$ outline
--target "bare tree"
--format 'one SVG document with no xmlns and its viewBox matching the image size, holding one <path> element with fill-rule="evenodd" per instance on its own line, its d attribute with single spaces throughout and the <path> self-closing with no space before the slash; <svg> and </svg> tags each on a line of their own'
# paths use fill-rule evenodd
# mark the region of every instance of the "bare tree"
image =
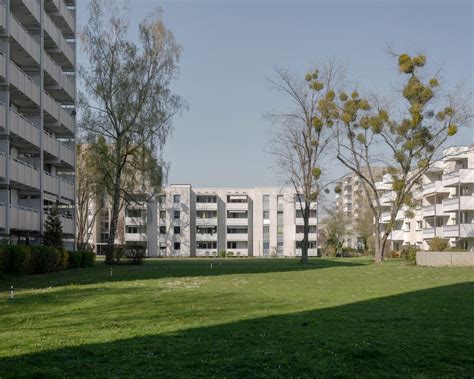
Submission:
<svg viewBox="0 0 474 379">
<path fill-rule="evenodd" d="M 157 10 L 140 23 L 138 36 L 139 46 L 127 39 L 128 25 L 127 10 L 123 2 L 108 0 L 91 0 L 89 7 L 89 19 L 81 34 L 82 50 L 86 58 L 87 66 L 81 66 L 79 71 L 85 93 L 80 100 L 82 115 L 81 126 L 92 139 L 102 138 L 109 147 L 100 150 L 101 158 L 107 169 L 102 173 L 106 178 L 111 199 L 111 220 L 107 244 L 109 252 L 113 250 L 121 199 L 128 197 L 123 185 L 124 168 L 132 163 L 131 158 L 140 154 L 140 150 L 156 154 L 156 150 L 163 146 L 172 127 L 171 120 L 185 105 L 181 99 L 171 91 L 170 84 L 177 76 L 177 65 L 180 55 L 181 48 L 175 41 L 173 34 L 163 23 L 161 11 Z M 138 161 L 140 171 L 146 170 L 145 161 Z M 107 256 L 106 263 L 113 263 L 113 257 Z"/>
<path fill-rule="evenodd" d="M 426 80 L 422 79 L 419 70 L 425 65 L 426 59 L 423 55 L 411 57 L 407 54 L 397 55 L 399 71 L 408 77 L 402 91 L 403 108 L 399 111 L 394 107 L 382 106 L 375 96 L 372 100 L 361 98 L 355 90 L 349 97 L 345 92 L 340 92 L 338 100 L 333 102 L 337 107 L 337 116 L 334 120 L 338 125 L 337 152 L 337 159 L 360 178 L 375 224 L 375 262 L 382 262 L 384 257 L 384 249 L 399 210 L 404 206 L 409 209 L 415 206 L 413 194 L 421 183 L 422 176 L 441 156 L 445 142 L 457 132 L 458 128 L 467 125 L 472 118 L 468 105 L 469 101 L 458 93 L 444 94 L 438 90 L 439 83 L 436 77 Z M 390 182 L 392 193 L 390 219 L 387 227 L 382 227 L 381 219 L 383 211 L 382 196 L 374 168 L 385 162 L 391 177 Z"/>
<path fill-rule="evenodd" d="M 270 88 L 284 96 L 289 102 L 289 109 L 265 115 L 273 124 L 271 144 L 269 152 L 275 157 L 277 167 L 280 172 L 293 187 L 297 195 L 297 201 L 303 216 L 303 234 L 301 262 L 306 264 L 308 260 L 308 248 L 309 222 L 311 206 L 318 201 L 319 195 L 324 187 L 322 179 L 323 172 L 320 167 L 331 138 L 334 134 L 332 127 L 332 114 L 328 105 L 335 99 L 334 86 L 339 83 L 342 77 L 342 69 L 330 62 L 323 69 L 321 73 L 317 69 L 305 76 L 304 80 L 300 80 L 284 69 L 276 69 L 276 78 L 269 82 Z"/>
</svg>

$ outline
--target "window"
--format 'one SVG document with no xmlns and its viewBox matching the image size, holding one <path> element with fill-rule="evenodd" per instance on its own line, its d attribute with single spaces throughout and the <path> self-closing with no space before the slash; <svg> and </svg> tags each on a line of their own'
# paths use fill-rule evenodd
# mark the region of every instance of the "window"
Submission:
<svg viewBox="0 0 474 379">
<path fill-rule="evenodd" d="M 164 226 L 160 226 L 159 229 L 160 234 L 166 234 L 166 227 Z"/>
<path fill-rule="evenodd" d="M 316 248 L 316 241 L 308 241 L 308 247 L 309 249 L 313 249 Z M 301 249 L 302 247 L 302 241 L 296 241 L 296 247 L 297 249 Z M 348 245 L 352 242 L 351 239 L 348 239 L 347 242 Z"/>
<path fill-rule="evenodd" d="M 277 229 L 277 234 L 279 235 L 283 234 L 284 230 L 284 227 L 282 226 L 278 226 Z"/>
<path fill-rule="evenodd" d="M 166 248 L 166 242 L 160 242 L 160 250 L 165 250 Z"/>
<path fill-rule="evenodd" d="M 174 226 L 174 233 L 175 235 L 179 235 L 181 234 L 181 230 L 180 226 Z"/>
<path fill-rule="evenodd" d="M 197 195 L 196 198 L 196 202 L 199 203 L 217 203 L 217 196 L 213 195 Z"/>
<path fill-rule="evenodd" d="M 283 195 L 277 195 L 277 206 L 278 210 L 283 210 L 284 204 L 283 199 Z"/>
<path fill-rule="evenodd" d="M 410 222 L 406 222 L 405 225 L 405 231 L 408 231 L 406 232 L 410 231 L 411 227 L 411 223 Z"/>
<path fill-rule="evenodd" d="M 127 217 L 143 217 L 145 214 L 145 210 L 143 209 L 127 209 Z"/>
<path fill-rule="evenodd" d="M 277 214 L 277 225 L 282 225 L 284 224 L 283 211 L 278 211 Z"/>
<path fill-rule="evenodd" d="M 174 242 L 174 250 L 178 250 L 179 251 L 181 246 L 180 242 Z"/>
<path fill-rule="evenodd" d="M 296 212 L 296 218 L 303 218 L 303 213 L 301 209 L 297 209 Z M 309 218 L 316 218 L 316 211 L 315 209 L 311 209 L 310 211 Z"/>
<path fill-rule="evenodd" d="M 216 233 L 217 233 L 217 227 L 203 227 L 197 226 L 196 230 L 197 234 L 208 234 L 212 235 Z"/>
<path fill-rule="evenodd" d="M 268 195 L 263 195 L 263 209 L 264 211 L 269 210 L 269 208 L 270 196 Z"/>
<path fill-rule="evenodd" d="M 230 234 L 247 234 L 248 232 L 248 228 L 246 227 L 227 227 L 227 233 Z"/>
<path fill-rule="evenodd" d="M 236 249 L 237 247 L 237 242 L 228 241 L 227 244 L 227 248 L 230 249 Z"/>
<path fill-rule="evenodd" d="M 217 242 L 197 242 L 197 246 L 196 244 L 197 249 L 216 249 L 217 247 Z"/>
<path fill-rule="evenodd" d="M 217 218 L 217 211 L 211 211 L 200 210 L 196 211 L 196 217 L 200 219 L 212 219 Z"/>
<path fill-rule="evenodd" d="M 160 204 L 164 204 L 166 201 L 166 195 L 160 195 L 158 198 L 159 205 Z"/>
<path fill-rule="evenodd" d="M 138 232 L 138 227 L 136 226 L 127 226 L 126 229 L 126 233 L 131 234 L 137 234 Z"/>
<path fill-rule="evenodd" d="M 243 219 L 248 218 L 248 212 L 246 211 L 228 211 L 227 214 L 227 218 L 236 219 Z"/>
<path fill-rule="evenodd" d="M 161 210 L 159 214 L 160 218 L 161 219 L 165 219 L 166 217 L 166 211 L 162 210 Z"/>
<path fill-rule="evenodd" d="M 270 212 L 268 211 L 263 211 L 263 219 L 265 220 L 269 220 Z"/>
<path fill-rule="evenodd" d="M 460 222 L 461 224 L 465 224 L 468 223 L 467 220 L 467 212 L 463 211 L 461 212 L 460 213 Z"/>
<path fill-rule="evenodd" d="M 421 230 L 422 228 L 422 221 L 417 221 L 417 230 Z"/>
<path fill-rule="evenodd" d="M 175 210 L 174 213 L 174 219 L 180 219 L 180 212 L 179 210 Z"/>
<path fill-rule="evenodd" d="M 228 195 L 227 198 L 227 202 L 230 203 L 246 203 L 248 202 L 248 198 L 247 195 Z"/>
<path fill-rule="evenodd" d="M 180 195 L 174 195 L 173 198 L 173 203 L 175 204 L 179 204 L 180 202 Z"/>
</svg>

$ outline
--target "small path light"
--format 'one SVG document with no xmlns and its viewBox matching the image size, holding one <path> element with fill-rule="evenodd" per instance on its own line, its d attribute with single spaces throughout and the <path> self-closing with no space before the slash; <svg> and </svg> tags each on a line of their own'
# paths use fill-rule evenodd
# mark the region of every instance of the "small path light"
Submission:
<svg viewBox="0 0 474 379">
<path fill-rule="evenodd" d="M 113 275 L 113 269 L 111 266 L 110 271 L 110 277 L 114 276 Z"/>
<path fill-rule="evenodd" d="M 213 263 L 211 261 L 210 266 L 211 270 L 213 267 Z"/>
<path fill-rule="evenodd" d="M 11 285 L 10 292 L 10 300 L 13 300 L 14 298 L 14 296 L 15 294 L 13 285 Z"/>
</svg>

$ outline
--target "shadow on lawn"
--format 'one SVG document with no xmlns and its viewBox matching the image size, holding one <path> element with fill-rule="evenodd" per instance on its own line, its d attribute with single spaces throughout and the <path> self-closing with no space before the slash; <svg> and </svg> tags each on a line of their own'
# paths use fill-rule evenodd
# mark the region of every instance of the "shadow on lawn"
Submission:
<svg viewBox="0 0 474 379">
<path fill-rule="evenodd" d="M 170 334 L 143 336 L 103 343 L 64 348 L 10 358 L 0 358 L 0 377 L 139 377 L 329 377 L 474 377 L 474 282 L 468 282 L 330 308 L 284 315 L 279 315 L 202 328 L 185 330 Z"/>
<path fill-rule="evenodd" d="M 162 259 L 146 260 L 144 265 L 139 266 L 127 265 L 107 266 L 102 262 L 98 262 L 93 268 L 70 270 L 42 275 L 34 275 L 0 280 L 0 291 L 7 291 L 13 284 L 17 289 L 53 287 L 70 284 L 92 284 L 108 282 L 170 278 L 176 278 L 241 274 L 255 274 L 279 272 L 299 271 L 364 265 L 369 264 L 369 260 L 362 260 L 354 261 L 343 259 L 328 259 L 316 258 L 311 260 L 307 266 L 301 265 L 297 259 Z M 112 276 L 109 274 L 112 268 Z"/>
</svg>

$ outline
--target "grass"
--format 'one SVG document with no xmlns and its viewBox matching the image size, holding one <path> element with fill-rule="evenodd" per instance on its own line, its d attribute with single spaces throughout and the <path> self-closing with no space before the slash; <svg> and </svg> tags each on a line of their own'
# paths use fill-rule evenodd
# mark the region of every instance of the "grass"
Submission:
<svg viewBox="0 0 474 379">
<path fill-rule="evenodd" d="M 110 268 L 100 263 L 95 267 L 51 274 L 0 280 L 0 378 L 21 377 L 89 377 L 100 378 L 123 377 L 375 377 L 474 377 L 474 270 L 470 268 L 424 268 L 407 266 L 396 260 L 378 266 L 365 259 L 313 259 L 305 269 L 295 260 L 219 259 L 211 260 L 195 259 L 191 260 L 149 260 L 142 266 L 115 266 L 111 278 Z M 17 288 L 15 300 L 7 300 L 11 283 Z"/>
</svg>

